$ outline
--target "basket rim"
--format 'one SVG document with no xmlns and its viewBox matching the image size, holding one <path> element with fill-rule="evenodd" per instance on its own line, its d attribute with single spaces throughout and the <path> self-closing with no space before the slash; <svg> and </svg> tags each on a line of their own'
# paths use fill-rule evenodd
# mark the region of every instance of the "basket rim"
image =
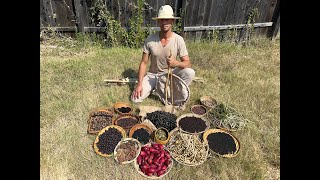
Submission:
<svg viewBox="0 0 320 180">
<path fill-rule="evenodd" d="M 130 103 L 124 102 L 118 102 L 114 103 L 113 107 L 115 112 L 119 113 L 120 114 L 126 114 L 121 112 L 117 109 L 119 108 L 124 107 L 129 107 L 131 110 L 128 112 L 126 113 L 130 113 L 134 110 L 133 109 Z"/>
<path fill-rule="evenodd" d="M 112 124 L 115 125 L 119 126 L 117 123 L 117 121 L 123 118 L 129 117 L 133 117 L 133 118 L 137 119 L 137 123 L 134 125 L 141 123 L 141 121 L 139 117 L 140 116 L 138 116 L 134 114 L 128 113 L 124 113 L 122 114 L 121 114 L 115 118 L 113 120 Z M 131 129 L 133 126 L 129 127 L 125 128 L 123 127 L 121 128 L 127 129 Z"/>
<path fill-rule="evenodd" d="M 208 119 L 207 120 L 206 116 L 199 115 L 191 113 L 185 113 L 187 114 L 183 114 L 178 117 L 177 116 L 176 122 L 176 126 L 183 132 L 189 134 L 199 134 L 203 133 L 210 128 L 210 123 Z M 185 117 L 196 117 L 202 119 L 204 122 L 205 120 L 206 127 L 203 131 L 197 132 L 192 133 L 184 130 L 179 126 L 179 121 L 183 118 Z"/>
<path fill-rule="evenodd" d="M 129 132 L 129 138 L 132 138 L 133 133 L 137 130 L 142 128 L 146 129 L 149 134 L 152 134 L 153 131 L 152 130 L 150 127 L 144 124 L 138 123 L 139 124 L 134 124 L 136 125 L 132 126 Z"/>
<path fill-rule="evenodd" d="M 134 162 L 134 166 L 137 172 L 144 177 L 151 179 L 158 179 L 163 177 L 167 175 L 171 170 L 173 166 L 174 161 L 172 159 L 171 162 L 168 166 L 166 172 L 160 176 L 148 176 L 143 173 L 140 169 L 139 164 L 138 166 L 136 159 Z M 158 143 L 152 142 L 151 144 L 150 142 L 146 144 L 141 147 L 150 146 L 153 144 L 160 144 Z M 172 157 L 169 151 L 168 150 L 164 148 L 164 150 L 168 152 L 170 155 L 170 157 Z"/>
<path fill-rule="evenodd" d="M 227 157 L 229 158 L 237 156 L 239 152 L 240 148 L 240 141 L 233 135 L 228 130 L 220 129 L 209 129 L 203 133 L 203 140 L 206 144 L 207 142 L 208 144 L 207 137 L 209 134 L 221 132 L 229 135 L 230 136 L 231 136 L 235 143 L 236 147 L 236 151 L 233 153 L 226 154 L 222 155 L 214 151 L 209 147 L 210 151 L 211 152 L 221 157 Z"/>
<path fill-rule="evenodd" d="M 121 139 L 121 141 L 119 141 L 115 148 L 113 153 L 114 157 L 114 158 L 116 161 L 117 162 L 121 164 L 128 164 L 136 160 L 136 159 L 139 155 L 141 150 L 141 143 L 137 140 L 133 138 L 129 138 L 128 137 Z M 119 162 L 117 156 L 117 151 L 116 151 L 118 147 L 119 147 L 121 143 L 126 142 L 128 141 L 133 141 L 137 143 L 138 147 L 137 152 L 135 156 L 132 160 L 129 161 Z"/>
<path fill-rule="evenodd" d="M 125 130 L 121 127 L 116 125 L 111 125 L 107 126 L 101 130 L 99 132 L 97 135 L 93 144 L 94 150 L 97 154 L 105 157 L 109 157 L 113 155 L 113 152 L 109 154 L 105 154 L 100 152 L 99 149 L 96 144 L 99 142 L 99 138 L 101 134 L 102 134 L 107 130 L 110 128 L 115 128 L 121 132 L 122 136 L 121 140 L 120 141 L 124 138 L 126 138 L 126 134 Z"/>
<path fill-rule="evenodd" d="M 98 112 L 102 112 L 100 111 L 106 112 L 111 115 L 111 124 L 109 125 L 113 125 L 113 120 L 114 114 L 112 110 L 105 108 L 101 108 L 94 110 L 90 112 L 88 121 L 88 125 L 87 132 L 90 134 L 98 134 L 100 130 L 95 130 L 97 131 L 91 130 L 92 121 L 92 117 L 93 113 Z"/>
<path fill-rule="evenodd" d="M 191 106 L 190 109 L 190 110 L 193 114 L 201 116 L 205 116 L 208 112 L 209 111 L 207 107 L 207 106 L 200 104 L 195 104 Z M 192 111 L 192 109 L 195 107 L 203 107 L 205 109 L 205 113 L 200 115 L 201 114 L 197 114 Z"/>
</svg>

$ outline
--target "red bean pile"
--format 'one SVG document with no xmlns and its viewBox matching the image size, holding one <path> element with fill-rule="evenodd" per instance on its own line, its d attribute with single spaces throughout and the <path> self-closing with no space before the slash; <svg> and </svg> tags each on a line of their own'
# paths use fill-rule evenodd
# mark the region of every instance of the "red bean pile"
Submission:
<svg viewBox="0 0 320 180">
<path fill-rule="evenodd" d="M 164 174 L 168 169 L 168 167 L 172 162 L 170 154 L 165 150 L 163 145 L 154 143 L 155 144 L 150 145 L 148 144 L 142 147 L 139 155 L 136 159 L 140 169 L 145 175 L 150 176 L 156 176 L 158 177 Z"/>
</svg>

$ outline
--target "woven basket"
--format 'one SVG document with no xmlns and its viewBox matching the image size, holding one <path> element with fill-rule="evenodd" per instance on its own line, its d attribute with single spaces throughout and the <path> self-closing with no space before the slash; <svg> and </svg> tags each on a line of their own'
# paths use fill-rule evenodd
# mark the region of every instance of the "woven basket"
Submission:
<svg viewBox="0 0 320 180">
<path fill-rule="evenodd" d="M 183 132 L 189 134 L 200 134 L 204 132 L 208 129 L 210 128 L 210 123 L 208 119 L 204 116 L 194 115 L 196 114 L 190 113 L 186 113 L 188 114 L 184 114 L 178 117 L 176 121 L 177 127 Z M 204 122 L 205 120 L 206 128 L 202 131 L 193 133 L 183 130 L 179 125 L 179 121 L 185 117 L 196 117 L 202 119 Z"/>
<path fill-rule="evenodd" d="M 193 105 L 190 109 L 193 114 L 201 116 L 205 116 L 206 115 L 208 111 L 206 107 L 207 106 L 196 104 L 198 105 Z M 205 111 L 206 112 L 202 114 L 198 114 L 194 112 L 194 108 L 198 108 L 197 107 L 203 108 Z"/>
<path fill-rule="evenodd" d="M 101 134 L 102 134 L 110 128 L 115 128 L 120 131 L 122 135 L 122 139 L 125 138 L 126 138 L 126 133 L 124 129 L 122 127 L 114 125 L 109 125 L 111 126 L 107 126 L 100 131 L 99 132 L 97 135 L 95 140 L 93 144 L 94 150 L 98 155 L 106 157 L 109 157 L 113 155 L 113 153 L 109 154 L 105 154 L 99 151 L 98 147 L 97 146 L 98 141 L 99 143 L 99 138 Z"/>
<path fill-rule="evenodd" d="M 175 162 L 171 160 L 171 162 L 168 166 L 165 173 L 160 176 L 148 176 L 146 175 L 141 171 L 139 166 L 136 160 L 134 162 L 134 166 L 138 173 L 144 177 L 148 178 L 149 179 L 158 179 L 163 177 L 167 175 L 171 170 L 173 166 L 173 162 Z M 142 147 L 146 146 L 150 146 L 152 144 L 150 143 L 146 144 Z"/>
<path fill-rule="evenodd" d="M 132 109 L 128 112 L 126 113 L 132 113 L 133 109 L 129 103 L 120 102 L 116 102 L 118 103 L 115 103 L 113 107 L 114 107 L 114 111 L 120 114 L 125 114 L 117 109 L 119 108 L 123 108 L 121 107 L 125 108 L 129 108 Z"/>
<path fill-rule="evenodd" d="M 128 164 L 136 160 L 136 159 L 140 153 L 141 149 L 141 143 L 137 140 L 133 138 L 125 138 L 120 141 L 118 143 L 114 150 L 114 157 L 117 162 L 121 164 Z M 117 150 L 118 148 L 121 144 L 129 142 L 130 141 L 134 142 L 137 149 L 135 157 L 131 160 L 127 161 L 119 162 L 117 155 Z"/>
<path fill-rule="evenodd" d="M 171 138 L 167 144 L 166 145 L 167 148 L 171 155 L 172 159 L 173 159 L 179 163 L 183 165 L 190 166 L 197 166 L 203 164 L 208 158 L 209 152 L 209 148 L 207 144 L 205 144 L 205 148 L 206 152 L 204 156 L 206 157 L 203 160 L 196 163 L 188 163 L 181 160 L 177 158 L 174 154 L 175 153 L 170 152 L 169 150 L 172 145 L 174 146 L 173 143 L 177 141 L 176 136 L 179 133 L 186 134 L 184 135 L 191 136 L 195 136 L 199 137 L 197 135 L 187 134 L 181 131 L 181 129 L 177 128 L 175 128 L 175 129 L 171 131 Z M 201 142 L 200 138 L 199 141 Z"/>
<path fill-rule="evenodd" d="M 200 99 L 201 104 L 208 108 L 209 109 L 214 108 L 217 104 L 217 102 L 213 97 L 209 96 L 202 96 Z"/>
<path fill-rule="evenodd" d="M 99 108 L 97 109 L 92 111 L 89 116 L 88 125 L 87 132 L 90 134 L 99 134 L 97 133 L 105 127 L 100 128 L 102 129 L 97 130 L 93 130 L 92 127 L 93 120 L 92 118 L 94 114 L 94 113 L 99 112 L 104 112 L 110 115 L 111 116 L 112 116 L 111 118 L 113 119 L 114 114 L 112 110 L 111 109 L 103 108 Z M 109 126 L 107 125 L 112 125 L 113 121 L 112 123 L 112 119 L 110 123 L 111 124 L 106 125 Z"/>
<path fill-rule="evenodd" d="M 130 129 L 135 125 L 140 123 L 141 122 L 140 118 L 136 115 L 128 113 L 123 113 L 113 120 L 113 125 L 116 125 L 121 127 L 125 130 L 127 135 L 129 135 Z M 131 118 L 136 120 L 136 123 L 134 125 L 126 127 L 124 127 L 118 124 L 118 121 L 122 119 L 124 119 L 125 118 Z"/>
<path fill-rule="evenodd" d="M 136 130 L 143 128 L 143 129 L 148 130 L 146 131 L 150 134 L 148 135 L 151 135 L 153 131 L 152 130 L 150 127 L 144 124 L 137 124 L 135 125 L 130 129 L 129 134 L 129 138 L 132 138 L 132 136 Z"/>
<path fill-rule="evenodd" d="M 230 136 L 231 136 L 235 143 L 236 149 L 237 150 L 233 153 L 227 154 L 222 155 L 216 152 L 209 148 L 212 153 L 221 157 L 225 157 L 229 158 L 234 157 L 239 153 L 240 147 L 240 143 L 238 139 L 229 132 L 227 130 L 219 129 L 208 129 L 208 130 L 204 132 L 203 137 L 204 142 L 207 143 L 208 143 L 207 138 L 209 134 L 215 133 L 219 133 L 219 132 L 227 134 Z"/>
</svg>

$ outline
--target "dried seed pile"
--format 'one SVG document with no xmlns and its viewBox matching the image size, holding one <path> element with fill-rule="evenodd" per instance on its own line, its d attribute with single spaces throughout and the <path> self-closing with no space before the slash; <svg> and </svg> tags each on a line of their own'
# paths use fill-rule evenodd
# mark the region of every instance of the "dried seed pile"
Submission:
<svg viewBox="0 0 320 180">
<path fill-rule="evenodd" d="M 138 119 L 133 117 L 124 117 L 126 118 L 121 118 L 118 120 L 117 121 L 117 125 L 122 127 L 126 129 L 129 128 L 130 128 L 136 124 L 138 123 Z"/>
<path fill-rule="evenodd" d="M 155 112 L 147 113 L 146 118 L 150 120 L 155 126 L 157 128 L 163 127 L 167 129 L 169 132 L 176 128 L 176 122 L 177 116 L 174 114 L 168 112 L 162 111 L 153 111 Z"/>
<path fill-rule="evenodd" d="M 221 155 L 230 154 L 232 154 L 236 152 L 236 146 L 235 141 L 229 134 L 220 132 L 216 132 L 218 133 L 212 133 L 207 136 L 207 140 L 209 145 L 209 148 L 215 152 Z"/>
<path fill-rule="evenodd" d="M 158 129 L 156 132 L 155 137 L 156 135 L 156 138 L 162 141 L 164 141 L 168 138 L 168 134 L 165 130 L 161 129 Z"/>
<path fill-rule="evenodd" d="M 121 140 L 122 136 L 121 132 L 117 129 L 112 127 L 107 130 L 99 136 L 99 140 L 96 144 L 97 147 L 99 151 L 100 152 L 104 154 L 109 154 L 113 153 L 114 149 L 120 140 Z"/>
<path fill-rule="evenodd" d="M 207 127 L 207 126 L 204 120 L 200 118 L 192 116 L 188 116 L 181 118 L 179 121 L 179 127 L 183 130 L 190 133 L 195 133 L 204 131 Z"/>
<path fill-rule="evenodd" d="M 119 162 L 131 161 L 132 160 L 137 156 L 137 152 L 139 147 L 137 143 L 133 141 L 124 141 L 117 147 L 116 152 L 117 152 L 116 157 Z"/>
<path fill-rule="evenodd" d="M 209 147 L 208 149 L 208 145 L 200 140 L 197 135 L 192 135 L 179 132 L 178 132 L 172 136 L 167 145 L 167 148 L 173 158 L 177 161 L 183 164 L 187 165 L 191 165 L 193 166 L 202 164 L 207 158 Z"/>
<path fill-rule="evenodd" d="M 145 129 L 144 128 L 140 128 L 140 129 L 135 130 L 133 134 L 132 133 L 132 138 L 133 138 L 137 139 L 140 143 L 144 145 L 145 144 L 147 144 L 150 140 L 150 136 L 149 132 Z"/>
<path fill-rule="evenodd" d="M 117 108 L 118 111 L 122 113 L 128 113 L 132 110 L 131 109 L 130 107 L 120 107 L 122 108 Z"/>
<path fill-rule="evenodd" d="M 202 115 L 206 113 L 206 109 L 202 106 L 195 106 L 190 110 L 195 114 Z"/>
<path fill-rule="evenodd" d="M 114 116 L 109 113 L 104 111 L 96 111 L 98 112 L 93 112 L 91 116 L 91 121 L 90 130 L 93 131 L 99 131 L 105 127 L 112 124 L 112 117 Z"/>
</svg>

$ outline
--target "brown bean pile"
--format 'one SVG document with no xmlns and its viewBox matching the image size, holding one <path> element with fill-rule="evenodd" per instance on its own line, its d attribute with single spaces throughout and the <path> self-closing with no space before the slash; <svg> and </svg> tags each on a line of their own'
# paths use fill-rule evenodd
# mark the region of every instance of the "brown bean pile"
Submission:
<svg viewBox="0 0 320 180">
<path fill-rule="evenodd" d="M 122 127 L 125 128 L 130 128 L 136 124 L 138 123 L 138 119 L 130 117 L 126 117 L 128 118 L 122 118 L 118 120 L 117 121 L 117 125 Z"/>
</svg>

